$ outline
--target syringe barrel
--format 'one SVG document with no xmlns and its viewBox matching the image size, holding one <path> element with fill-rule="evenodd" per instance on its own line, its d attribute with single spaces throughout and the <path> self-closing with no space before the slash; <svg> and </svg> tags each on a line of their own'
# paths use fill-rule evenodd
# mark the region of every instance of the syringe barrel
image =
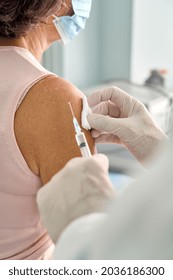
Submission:
<svg viewBox="0 0 173 280">
<path fill-rule="evenodd" d="M 79 132 L 81 133 L 78 133 L 75 135 L 77 143 L 80 149 L 81 153 L 83 157 L 90 157 L 91 155 L 91 154 L 86 138 L 84 133 L 83 132 Z"/>
</svg>

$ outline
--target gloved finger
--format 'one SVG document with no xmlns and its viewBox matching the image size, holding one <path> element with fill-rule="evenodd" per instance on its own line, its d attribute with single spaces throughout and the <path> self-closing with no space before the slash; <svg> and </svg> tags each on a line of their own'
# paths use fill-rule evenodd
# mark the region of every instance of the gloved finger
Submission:
<svg viewBox="0 0 173 280">
<path fill-rule="evenodd" d="M 105 154 L 100 154 L 100 153 L 98 154 L 94 154 L 91 158 L 93 161 L 94 159 L 97 164 L 98 165 L 106 171 L 108 171 L 109 165 L 109 161 L 107 157 L 108 156 L 103 155 Z"/>
<path fill-rule="evenodd" d="M 94 129 L 92 129 L 91 133 L 93 138 L 94 138 L 95 143 L 113 143 L 120 144 L 120 139 L 115 134 L 105 133 L 102 132 Z"/>
<path fill-rule="evenodd" d="M 109 101 L 105 102 L 100 102 L 102 103 L 98 104 L 95 106 L 91 108 L 93 114 L 94 113 L 99 114 L 108 115 L 108 103 L 107 105 L 108 102 Z"/>
<path fill-rule="evenodd" d="M 100 167 L 101 169 L 106 171 L 108 170 L 108 166 L 109 164 L 108 159 L 105 155 L 101 154 L 95 154 L 90 157 L 77 157 L 70 160 L 66 165 L 60 172 L 62 173 L 63 171 L 67 173 L 69 177 L 70 176 L 76 172 L 80 172 L 78 173 L 82 174 L 82 170 L 85 170 L 85 176 L 87 176 L 87 171 L 88 173 L 88 174 L 92 174 L 94 170 L 94 169 L 96 165 L 96 169 Z M 54 176 L 56 176 L 55 174 Z M 95 175 L 95 172 L 94 173 Z"/>
<path fill-rule="evenodd" d="M 122 90 L 121 89 L 114 86 L 112 86 L 96 92 L 87 97 L 88 103 L 90 107 L 96 106 L 98 104 L 104 101 L 108 101 L 109 100 L 116 104 L 120 109 L 122 109 L 124 102 L 125 99 L 129 99 L 129 104 L 130 102 L 130 100 L 133 99 L 132 97 Z"/>
<path fill-rule="evenodd" d="M 100 136 L 102 132 L 98 130 L 92 129 L 91 132 L 92 137 L 95 138 L 99 137 Z"/>
<path fill-rule="evenodd" d="M 118 119 L 107 116 L 96 114 L 91 114 L 87 116 L 87 119 L 91 127 L 97 130 L 102 132 L 106 132 L 111 134 L 115 134 L 113 133 L 116 132 L 115 135 L 117 132 L 117 137 L 121 129 L 121 125 L 120 127 L 121 120 L 117 118 Z"/>
<path fill-rule="evenodd" d="M 100 144 L 105 144 L 109 143 L 110 144 L 112 143 L 117 144 L 121 144 L 121 142 L 119 138 L 115 135 L 113 134 L 108 134 L 104 133 L 106 134 L 101 134 L 101 135 L 94 139 L 95 143 Z"/>
<path fill-rule="evenodd" d="M 94 177 L 101 171 L 105 173 L 107 173 L 109 166 L 109 162 L 107 157 L 103 154 L 95 154 L 90 157 L 86 158 L 81 158 L 81 157 L 76 160 L 75 158 L 70 160 L 67 165 L 68 166 L 68 170 L 66 167 L 66 171 L 68 171 L 68 176 L 69 176 L 77 172 L 78 173 L 79 173 L 82 178 L 82 175 L 87 178 L 93 174 Z"/>
<path fill-rule="evenodd" d="M 97 114 L 108 115 L 112 117 L 116 117 L 116 118 L 120 116 L 120 111 L 117 105 L 113 103 L 110 101 L 105 101 L 107 102 L 103 102 L 95 106 L 92 110 L 93 113 Z"/>
</svg>

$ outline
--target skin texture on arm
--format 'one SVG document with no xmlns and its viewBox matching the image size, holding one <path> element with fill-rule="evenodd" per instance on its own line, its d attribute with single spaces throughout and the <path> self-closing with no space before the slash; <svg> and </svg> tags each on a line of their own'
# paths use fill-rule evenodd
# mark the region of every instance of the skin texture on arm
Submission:
<svg viewBox="0 0 173 280">
<path fill-rule="evenodd" d="M 31 170 L 36 174 L 40 176 L 43 184 L 47 183 L 54 174 L 63 168 L 64 165 L 72 158 L 81 156 L 79 148 L 76 142 L 74 129 L 72 121 L 72 117 L 68 103 L 69 101 L 71 104 L 75 115 L 80 125 L 81 125 L 80 117 L 82 108 L 82 95 L 79 89 L 78 89 L 73 85 L 61 78 L 52 76 L 48 76 L 37 83 L 32 87 L 22 102 L 17 111 L 15 116 L 14 127 L 16 139 L 22 154 Z M 94 142 L 89 131 L 83 130 L 85 134 L 92 154 L 96 152 L 95 149 Z"/>
</svg>

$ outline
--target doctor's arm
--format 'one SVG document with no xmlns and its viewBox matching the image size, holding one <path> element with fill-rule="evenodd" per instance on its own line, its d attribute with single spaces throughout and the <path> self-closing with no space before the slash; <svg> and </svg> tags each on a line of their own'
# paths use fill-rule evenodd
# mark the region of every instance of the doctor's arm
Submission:
<svg viewBox="0 0 173 280">
<path fill-rule="evenodd" d="M 37 202 L 43 223 L 47 229 L 53 241 L 56 242 L 60 237 L 65 228 L 72 222 L 81 217 L 85 217 L 91 213 L 97 216 L 102 216 L 101 212 L 105 212 L 106 205 L 109 204 L 115 195 L 112 185 L 108 176 L 108 160 L 106 156 L 98 154 L 88 158 L 76 158 L 69 161 L 62 170 L 52 177 L 52 179 L 37 192 Z"/>
</svg>

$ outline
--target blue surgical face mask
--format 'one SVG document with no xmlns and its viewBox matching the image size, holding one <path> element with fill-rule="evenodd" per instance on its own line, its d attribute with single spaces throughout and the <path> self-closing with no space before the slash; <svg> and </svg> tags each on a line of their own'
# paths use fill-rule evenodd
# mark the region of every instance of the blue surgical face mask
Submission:
<svg viewBox="0 0 173 280">
<path fill-rule="evenodd" d="M 66 44 L 72 40 L 81 30 L 85 28 L 86 19 L 89 18 L 90 13 L 91 9 L 92 0 L 72 0 L 72 5 L 74 13 L 74 15 L 72 16 L 66 16 L 58 17 L 54 15 L 55 19 L 54 18 L 53 22 L 58 32 L 61 37 L 63 43 Z"/>
</svg>

